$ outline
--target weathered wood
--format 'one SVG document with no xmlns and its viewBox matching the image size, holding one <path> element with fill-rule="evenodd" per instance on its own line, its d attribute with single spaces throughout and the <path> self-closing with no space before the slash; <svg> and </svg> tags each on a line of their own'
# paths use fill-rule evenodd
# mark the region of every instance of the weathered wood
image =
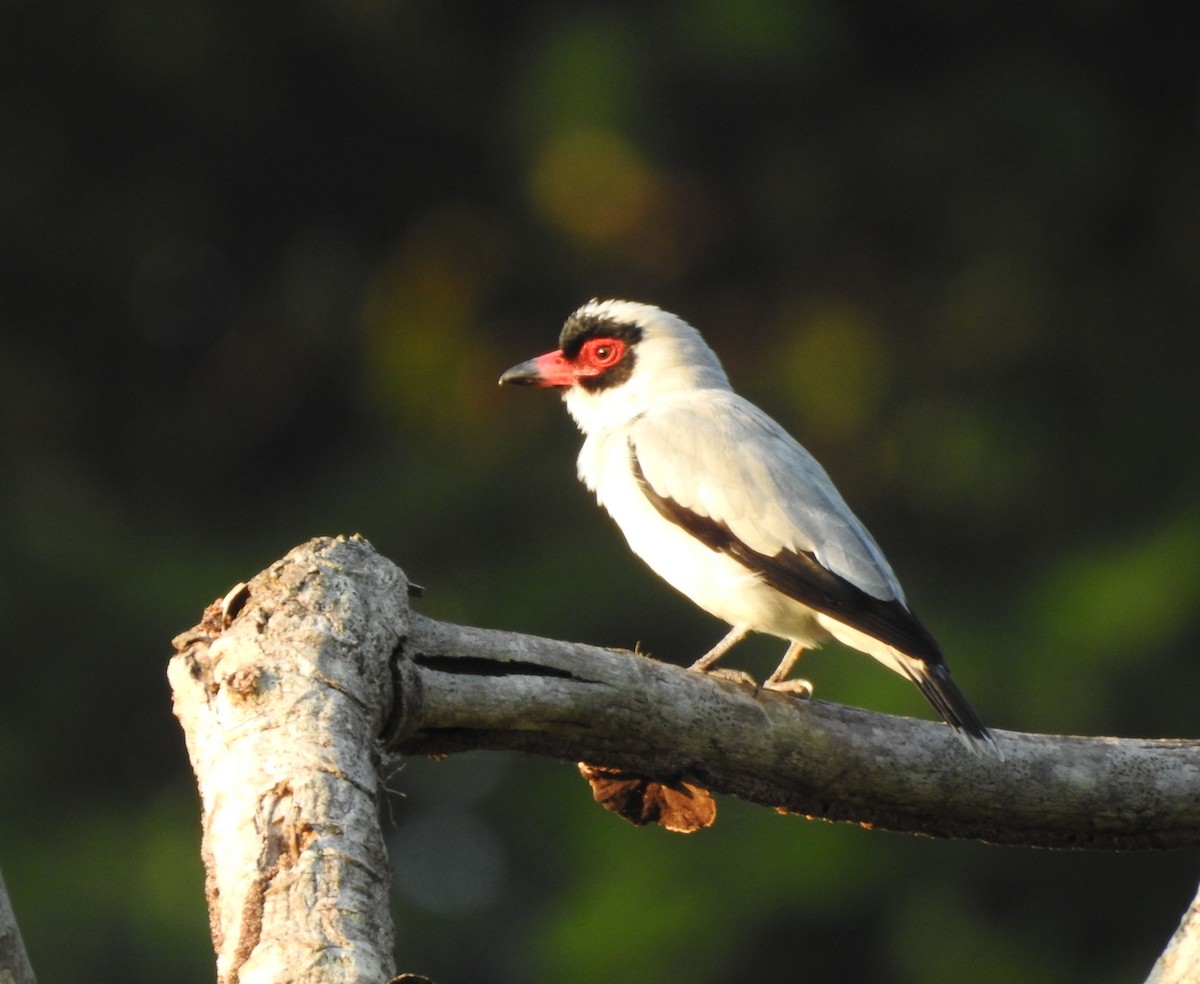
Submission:
<svg viewBox="0 0 1200 984">
<path fill-rule="evenodd" d="M 360 538 L 311 540 L 210 608 L 199 626 L 178 638 L 169 674 L 203 801 L 203 849 L 212 929 L 220 982 L 386 980 L 393 975 L 387 865 L 376 814 L 381 757 L 388 753 L 443 754 L 480 748 L 509 749 L 611 767 L 676 788 L 684 782 L 781 810 L 928 835 L 1051 848 L 1148 849 L 1200 844 L 1200 742 L 1070 737 L 995 732 L 1005 762 L 967 754 L 946 726 L 767 692 L 621 651 L 438 622 L 409 612 L 405 575 Z M 1193 908 L 1172 945 L 1176 954 L 1194 953 L 1199 921 Z M 1165 963 L 1154 984 L 1175 984 Z"/>
<path fill-rule="evenodd" d="M 0 981 L 4 984 L 36 984 L 36 979 L 28 958 L 2 875 L 0 875 Z"/>
<path fill-rule="evenodd" d="M 1153 967 L 1145 984 L 1194 984 L 1200 980 L 1200 893 L 1198 893 L 1187 911 L 1165 950 Z"/>
<path fill-rule="evenodd" d="M 653 778 L 681 780 L 790 812 L 914 833 L 1036 847 L 1127 849 L 1168 848 L 1200 843 L 1200 743 L 1190 741 L 1068 737 L 995 731 L 1005 762 L 969 755 L 943 723 L 888 716 L 825 702 L 760 691 L 629 653 L 517 634 L 445 624 L 413 614 L 399 662 L 407 712 L 393 747 L 408 753 L 445 753 L 475 748 L 508 748 L 562 759 L 617 766 Z"/>
<path fill-rule="evenodd" d="M 316 540 L 299 548 L 212 607 L 199 627 L 179 637 L 169 671 L 176 715 L 183 727 L 202 799 L 203 853 L 212 934 L 221 984 L 276 981 L 313 982 L 386 981 L 394 974 L 389 867 L 378 821 L 379 733 L 391 705 L 390 656 L 405 628 L 405 581 L 399 569 L 379 556 L 364 540 Z"/>
</svg>

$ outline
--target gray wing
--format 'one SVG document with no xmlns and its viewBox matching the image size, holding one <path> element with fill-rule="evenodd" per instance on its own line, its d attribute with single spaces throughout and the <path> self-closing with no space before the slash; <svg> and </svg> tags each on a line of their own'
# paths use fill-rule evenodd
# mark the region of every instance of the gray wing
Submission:
<svg viewBox="0 0 1200 984">
<path fill-rule="evenodd" d="M 706 393 L 704 401 L 689 401 L 638 419 L 629 436 L 649 488 L 684 508 L 725 524 L 736 537 L 756 552 L 772 555 L 782 550 L 811 552 L 822 566 L 880 600 L 903 599 L 902 590 L 876 542 L 851 511 L 820 464 L 774 420 L 736 394 Z"/>
<path fill-rule="evenodd" d="M 662 516 L 684 527 L 713 549 L 729 554 L 785 594 L 912 655 L 937 663 L 942 659 L 935 641 L 907 609 L 901 588 L 876 543 L 850 510 L 818 462 L 773 420 L 736 394 L 708 391 L 702 400 L 687 400 L 639 418 L 628 432 L 632 466 L 645 494 Z"/>
</svg>

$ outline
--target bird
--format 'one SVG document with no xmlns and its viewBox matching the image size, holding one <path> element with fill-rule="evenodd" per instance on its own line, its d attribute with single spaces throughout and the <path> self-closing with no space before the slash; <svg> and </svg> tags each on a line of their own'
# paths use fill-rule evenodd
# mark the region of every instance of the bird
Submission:
<svg viewBox="0 0 1200 984">
<path fill-rule="evenodd" d="M 831 639 L 864 653 L 913 682 L 971 753 L 1002 758 L 996 741 L 953 680 L 937 641 L 913 613 L 884 554 L 815 458 L 770 416 L 734 391 L 719 360 L 697 330 L 681 318 L 650 304 L 594 299 L 570 314 L 560 332 L 558 349 L 514 366 L 501 375 L 500 384 L 557 389 L 584 437 L 577 461 L 578 476 L 620 528 L 631 550 L 659 576 L 701 608 L 730 625 L 727 635 L 689 667 L 704 673 L 752 631 L 788 640 L 783 660 L 762 684 L 765 689 L 811 697 L 811 683 L 788 677 L 803 652 Z"/>
</svg>

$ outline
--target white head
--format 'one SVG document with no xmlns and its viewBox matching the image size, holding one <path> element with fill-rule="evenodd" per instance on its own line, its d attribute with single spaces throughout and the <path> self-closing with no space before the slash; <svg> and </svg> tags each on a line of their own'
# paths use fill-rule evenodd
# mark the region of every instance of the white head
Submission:
<svg viewBox="0 0 1200 984">
<path fill-rule="evenodd" d="M 656 401 L 674 392 L 731 388 L 717 357 L 694 328 L 676 316 L 651 305 L 617 300 L 591 300 L 568 317 L 559 336 L 559 349 L 511 368 L 499 379 L 503 383 L 561 388 L 569 412 L 585 433 L 624 422 L 648 409 Z"/>
</svg>

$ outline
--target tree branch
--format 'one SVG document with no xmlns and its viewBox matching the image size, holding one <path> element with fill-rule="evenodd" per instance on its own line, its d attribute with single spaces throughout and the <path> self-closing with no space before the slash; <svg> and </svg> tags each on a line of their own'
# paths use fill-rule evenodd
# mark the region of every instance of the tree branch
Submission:
<svg viewBox="0 0 1200 984">
<path fill-rule="evenodd" d="M 1200 979 L 1200 892 L 1198 892 L 1165 950 L 1155 964 L 1145 984 L 1192 984 Z"/>
<path fill-rule="evenodd" d="M 36 984 L 36 979 L 28 958 L 2 875 L 0 875 L 0 980 L 6 984 Z"/>
<path fill-rule="evenodd" d="M 178 638 L 169 674 L 203 803 L 203 852 L 220 982 L 388 979 L 392 966 L 387 867 L 376 812 L 381 753 L 442 754 L 478 748 L 510 749 L 616 768 L 672 787 L 686 782 L 785 811 L 923 834 L 1039 847 L 1133 849 L 1176 847 L 1200 842 L 1200 742 L 1066 737 L 996 732 L 1006 762 L 977 758 L 964 751 L 946 726 L 764 692 L 629 653 L 517 634 L 446 624 L 409 612 L 404 574 L 358 537 L 311 540 L 210 608 L 199 626 Z"/>
<path fill-rule="evenodd" d="M 943 724 L 896 717 L 749 688 L 628 653 L 510 633 L 444 624 L 414 614 L 398 660 L 403 697 L 402 723 L 392 747 L 405 753 L 438 754 L 477 748 L 507 748 L 571 761 L 586 760 L 667 781 L 681 780 L 789 812 L 907 832 L 1036 847 L 1130 849 L 1165 848 L 1200 843 L 1200 743 L 1186 741 L 1067 737 L 996 732 L 1005 762 L 970 756 Z"/>
<path fill-rule="evenodd" d="M 402 573 L 362 541 L 317 540 L 301 547 L 208 609 L 200 625 L 176 639 L 168 674 L 202 799 L 202 846 L 211 927 L 220 984 L 257 981 L 322 982 L 387 981 L 394 973 L 389 869 L 377 815 L 379 781 L 378 736 L 391 701 L 389 656 L 403 630 L 405 583 Z"/>
</svg>

